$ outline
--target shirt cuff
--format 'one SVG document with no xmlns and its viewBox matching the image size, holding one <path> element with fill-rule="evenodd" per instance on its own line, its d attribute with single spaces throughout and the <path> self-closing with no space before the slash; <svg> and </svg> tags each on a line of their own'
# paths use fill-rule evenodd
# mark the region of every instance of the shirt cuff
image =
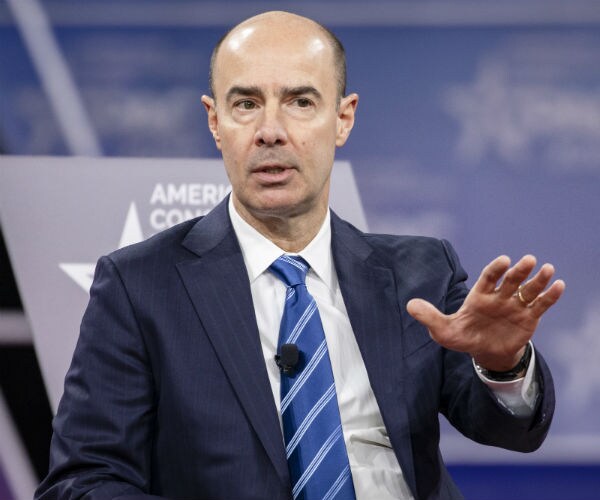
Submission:
<svg viewBox="0 0 600 500">
<path fill-rule="evenodd" d="M 476 370 L 474 360 L 473 364 L 475 371 L 482 382 L 488 386 L 495 396 L 498 401 L 507 411 L 516 416 L 523 417 L 528 417 L 533 414 L 539 390 L 538 383 L 535 379 L 535 351 L 532 344 L 532 352 L 529 365 L 524 377 L 511 381 L 501 382 L 492 380 L 484 376 Z"/>
</svg>

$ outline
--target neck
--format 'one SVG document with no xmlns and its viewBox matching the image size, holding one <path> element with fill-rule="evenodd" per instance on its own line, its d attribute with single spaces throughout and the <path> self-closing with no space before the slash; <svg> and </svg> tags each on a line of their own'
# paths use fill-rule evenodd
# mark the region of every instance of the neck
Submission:
<svg viewBox="0 0 600 500">
<path fill-rule="evenodd" d="M 328 208 L 327 204 L 321 207 L 316 207 L 308 212 L 293 215 L 287 214 L 257 214 L 248 210 L 234 197 L 233 202 L 237 212 L 246 222 L 284 251 L 294 253 L 301 251 L 314 239 L 321 227 L 326 216 Z"/>
</svg>

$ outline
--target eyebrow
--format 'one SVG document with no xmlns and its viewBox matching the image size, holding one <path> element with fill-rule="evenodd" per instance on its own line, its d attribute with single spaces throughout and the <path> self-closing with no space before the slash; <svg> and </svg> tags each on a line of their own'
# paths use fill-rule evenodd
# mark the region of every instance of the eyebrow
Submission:
<svg viewBox="0 0 600 500">
<path fill-rule="evenodd" d="M 242 86 L 232 86 L 228 91 L 226 95 L 226 100 L 228 101 L 234 96 L 245 96 L 249 97 L 252 96 L 259 97 L 263 97 L 264 95 L 262 91 L 259 87 L 255 86 L 250 86 L 246 87 Z"/>
<path fill-rule="evenodd" d="M 233 86 L 228 91 L 226 95 L 226 100 L 229 101 L 235 96 L 257 97 L 264 98 L 264 92 L 257 86 Z M 288 87 L 284 87 L 278 92 L 279 96 L 297 96 L 309 94 L 320 100 L 322 97 L 321 93 L 314 87 L 309 85 L 302 85 L 304 86 Z"/>
<path fill-rule="evenodd" d="M 308 94 L 312 95 L 316 98 L 321 100 L 322 96 L 321 93 L 315 88 L 311 86 L 305 85 L 306 86 L 289 87 L 285 87 L 280 91 L 280 95 L 295 96 L 305 95 Z"/>
</svg>

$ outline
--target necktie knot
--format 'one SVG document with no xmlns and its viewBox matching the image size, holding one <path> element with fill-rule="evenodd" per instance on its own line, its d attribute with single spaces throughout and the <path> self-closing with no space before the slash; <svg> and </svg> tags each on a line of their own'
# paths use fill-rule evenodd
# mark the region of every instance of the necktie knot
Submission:
<svg viewBox="0 0 600 500">
<path fill-rule="evenodd" d="M 275 275 L 279 279 L 285 283 L 289 288 L 299 284 L 305 284 L 306 275 L 310 266 L 308 264 L 304 259 L 298 256 L 292 256 L 284 254 L 273 262 L 270 267 L 270 269 Z"/>
</svg>

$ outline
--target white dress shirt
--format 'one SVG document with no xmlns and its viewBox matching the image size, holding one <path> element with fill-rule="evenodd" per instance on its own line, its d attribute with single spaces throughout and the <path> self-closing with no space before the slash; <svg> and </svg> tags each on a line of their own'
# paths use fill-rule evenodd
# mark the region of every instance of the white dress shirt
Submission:
<svg viewBox="0 0 600 500">
<path fill-rule="evenodd" d="M 357 500 L 377 499 L 382 500 L 408 500 L 413 498 L 393 450 L 376 400 L 372 390 L 364 363 L 350 323 L 339 285 L 331 251 L 331 237 L 330 216 L 328 212 L 321 228 L 313 240 L 298 254 L 311 265 L 306 278 L 307 289 L 317 303 L 328 347 L 336 388 L 342 426 Z M 263 353 L 276 406 L 280 411 L 280 372 L 275 362 L 280 324 L 283 313 L 286 286 L 268 270 L 269 266 L 285 252 L 243 220 L 229 199 L 229 214 L 241 248 L 250 283 L 252 297 Z M 494 383 L 482 378 L 491 387 L 503 404 L 518 414 L 526 413 L 535 398 L 535 389 L 523 388 L 523 379 L 515 382 Z M 526 379 L 531 387 L 533 358 Z M 523 394 L 529 397 L 524 401 Z"/>
</svg>

